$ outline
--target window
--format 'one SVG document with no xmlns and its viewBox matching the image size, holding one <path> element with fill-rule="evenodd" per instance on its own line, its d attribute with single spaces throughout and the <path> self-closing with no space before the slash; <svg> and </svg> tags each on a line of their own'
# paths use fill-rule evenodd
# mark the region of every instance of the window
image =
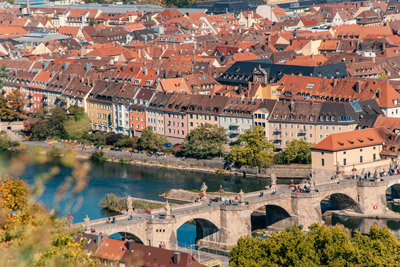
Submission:
<svg viewBox="0 0 400 267">
<path fill-rule="evenodd" d="M 346 166 L 347 162 L 346 158 L 344 158 L 343 161 L 343 165 Z"/>
<path fill-rule="evenodd" d="M 376 154 L 374 152 L 373 157 L 374 162 L 376 159 Z"/>
<path fill-rule="evenodd" d="M 364 162 L 363 161 L 363 156 L 360 156 L 360 163 Z"/>
<path fill-rule="evenodd" d="M 324 159 L 321 159 L 321 166 L 325 166 L 325 164 Z"/>
</svg>

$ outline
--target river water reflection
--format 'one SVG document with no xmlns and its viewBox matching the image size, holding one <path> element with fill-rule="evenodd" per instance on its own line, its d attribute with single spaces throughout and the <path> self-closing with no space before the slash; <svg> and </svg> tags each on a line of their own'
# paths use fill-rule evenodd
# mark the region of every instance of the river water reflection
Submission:
<svg viewBox="0 0 400 267">
<path fill-rule="evenodd" d="M 118 196 L 125 196 L 129 195 L 136 197 L 157 200 L 163 200 L 159 195 L 173 188 L 182 189 L 199 189 L 204 181 L 207 185 L 209 191 L 217 191 L 221 184 L 225 191 L 239 192 L 241 188 L 245 192 L 259 190 L 265 187 L 268 181 L 249 178 L 245 180 L 238 176 L 228 176 L 209 173 L 193 172 L 160 168 L 114 163 L 106 163 L 101 165 L 92 164 L 89 174 L 90 181 L 88 185 L 82 192 L 75 196 L 70 193 L 65 195 L 62 199 L 59 204 L 54 202 L 54 198 L 59 187 L 65 180 L 71 174 L 72 170 L 61 166 L 58 174 L 50 180 L 46 182 L 44 192 L 37 200 L 50 209 L 54 209 L 60 212 L 61 217 L 65 217 L 70 213 L 74 218 L 75 223 L 82 221 L 86 214 L 92 219 L 96 219 L 107 215 L 101 208 L 99 204 L 100 200 L 108 193 L 112 193 Z M 35 182 L 35 177 L 48 171 L 56 163 L 35 164 L 26 164 L 24 171 L 18 176 L 31 185 Z M 13 174 L 13 170 L 10 169 L 12 157 L 9 153 L 2 153 L 0 156 L 0 174 Z"/>
</svg>

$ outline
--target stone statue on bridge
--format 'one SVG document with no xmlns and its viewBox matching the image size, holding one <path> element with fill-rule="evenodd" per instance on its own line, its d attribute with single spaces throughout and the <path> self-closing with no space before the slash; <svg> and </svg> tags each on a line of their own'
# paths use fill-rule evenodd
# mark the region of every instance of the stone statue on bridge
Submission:
<svg viewBox="0 0 400 267">
<path fill-rule="evenodd" d="M 84 222 L 86 231 L 90 231 L 91 227 L 90 223 L 90 219 L 87 214 L 85 219 L 84 217 Z"/>
<path fill-rule="evenodd" d="M 239 198 L 238 196 L 239 200 L 239 203 L 242 205 L 244 205 L 244 193 L 242 189 L 241 189 L 239 193 Z"/>
<path fill-rule="evenodd" d="M 164 208 L 166 212 L 166 216 L 170 216 L 171 214 L 171 207 L 168 201 L 167 199 L 166 204 Z"/>
<path fill-rule="evenodd" d="M 205 183 L 204 181 L 201 187 L 200 192 L 204 194 L 204 196 L 206 196 L 206 192 L 208 188 L 206 184 Z"/>
<path fill-rule="evenodd" d="M 310 176 L 310 191 L 315 191 L 315 180 L 316 172 L 314 171 Z"/>
<path fill-rule="evenodd" d="M 127 198 L 127 214 L 129 215 L 133 215 L 133 198 L 129 195 Z"/>
<path fill-rule="evenodd" d="M 270 187 L 272 191 L 276 191 L 277 189 L 277 178 L 274 172 L 273 174 L 272 172 L 271 177 L 271 187 Z"/>
</svg>

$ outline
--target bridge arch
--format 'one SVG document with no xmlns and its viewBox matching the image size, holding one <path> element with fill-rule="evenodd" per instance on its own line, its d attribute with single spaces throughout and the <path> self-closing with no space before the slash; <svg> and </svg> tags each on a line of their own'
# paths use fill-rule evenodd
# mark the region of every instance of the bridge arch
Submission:
<svg viewBox="0 0 400 267">
<path fill-rule="evenodd" d="M 109 235 L 109 238 L 120 240 L 134 241 L 136 243 L 140 244 L 144 244 L 143 240 L 141 238 L 134 234 L 129 232 L 117 232 Z"/>
<path fill-rule="evenodd" d="M 391 211 L 396 212 L 400 212 L 400 207 L 399 203 L 400 197 L 400 181 L 392 181 L 386 185 L 385 195 L 386 205 Z"/>
<path fill-rule="evenodd" d="M 351 209 L 355 212 L 359 213 L 363 213 L 359 203 L 353 198 L 347 194 L 338 192 L 339 193 L 322 194 L 320 201 L 321 213 L 322 214 L 327 211 L 332 210 L 342 210 Z"/>
<path fill-rule="evenodd" d="M 199 241 L 206 242 L 204 241 L 213 242 L 218 242 L 220 237 L 220 226 L 219 222 L 214 221 L 210 218 L 200 217 L 196 217 L 192 218 L 183 218 L 176 222 L 174 232 L 176 236 L 176 241 L 178 246 L 184 246 L 196 244 Z"/>
<path fill-rule="evenodd" d="M 256 207 L 258 208 L 253 209 L 250 215 L 251 219 L 251 230 L 253 231 L 259 229 L 275 228 L 276 229 L 284 229 L 295 224 L 294 219 L 287 209 L 280 205 L 274 204 L 270 204 L 266 203 L 266 204 Z"/>
</svg>

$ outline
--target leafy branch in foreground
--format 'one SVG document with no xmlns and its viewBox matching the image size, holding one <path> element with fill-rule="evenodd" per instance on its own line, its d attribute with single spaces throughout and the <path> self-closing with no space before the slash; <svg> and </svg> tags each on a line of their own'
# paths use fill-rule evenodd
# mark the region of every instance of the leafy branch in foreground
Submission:
<svg viewBox="0 0 400 267">
<path fill-rule="evenodd" d="M 80 242 L 75 242 L 74 238 L 78 230 L 67 227 L 66 222 L 49 215 L 47 211 L 38 204 L 31 201 L 28 185 L 20 179 L 7 177 L 0 178 L 0 261 L 4 267 L 13 266 L 13 267 L 26 266 L 45 267 L 72 266 L 95 266 L 94 262 L 86 254 L 83 249 L 84 239 Z"/>
</svg>

